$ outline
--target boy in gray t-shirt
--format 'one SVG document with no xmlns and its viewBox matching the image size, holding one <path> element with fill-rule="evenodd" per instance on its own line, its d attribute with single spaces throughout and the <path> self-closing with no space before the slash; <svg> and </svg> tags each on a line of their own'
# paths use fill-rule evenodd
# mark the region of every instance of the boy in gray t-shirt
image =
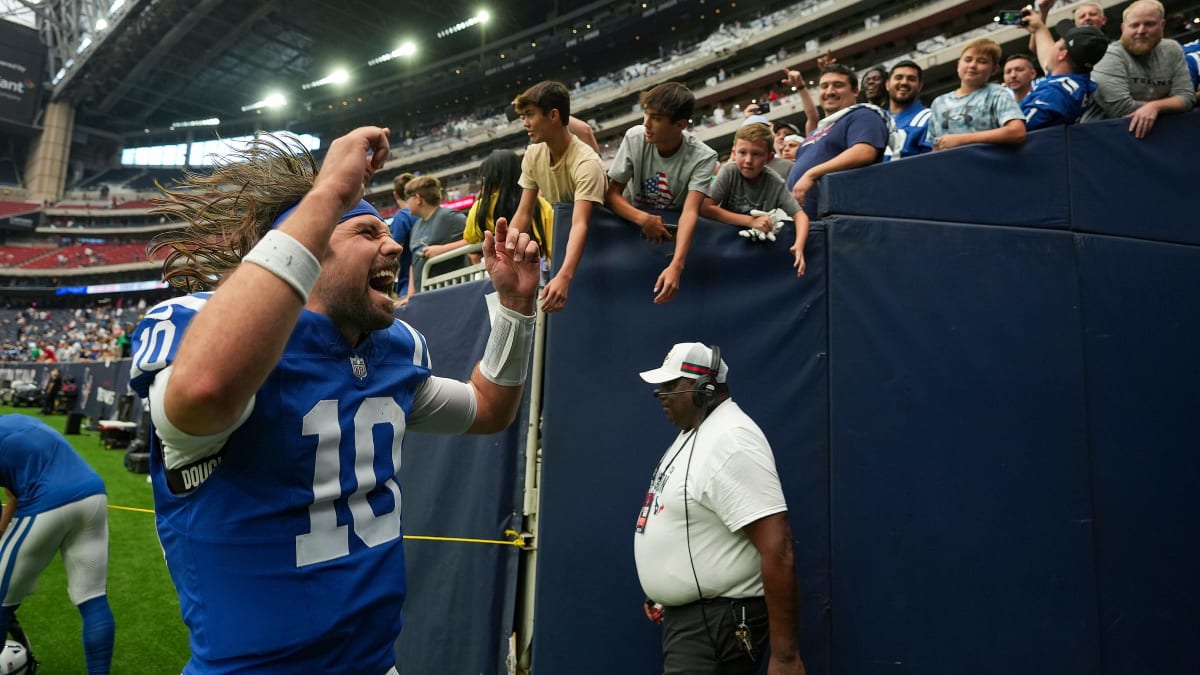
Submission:
<svg viewBox="0 0 1200 675">
<path fill-rule="evenodd" d="M 755 123 L 742 126 L 735 135 L 732 159 L 722 167 L 701 207 L 701 215 L 736 227 L 751 228 L 767 233 L 773 232 L 773 219 L 768 215 L 751 215 L 752 211 L 768 213 L 776 209 L 792 215 L 796 228 L 796 242 L 790 249 L 795 257 L 794 266 L 799 277 L 805 273 L 805 261 L 803 251 L 809 231 L 809 219 L 786 185 L 784 179 L 766 166 L 772 155 L 773 134 L 766 124 Z"/>
<path fill-rule="evenodd" d="M 702 201 L 707 194 L 717 163 L 716 152 L 685 130 L 694 107 L 694 96 L 684 85 L 676 83 L 664 83 L 642 94 L 640 101 L 644 111 L 644 124 L 635 126 L 627 131 L 608 174 L 610 180 L 605 202 L 614 213 L 638 226 L 645 238 L 654 243 L 675 240 L 674 257 L 654 284 L 655 304 L 670 302 L 677 292 Z M 680 211 L 677 230 L 673 238 L 660 216 L 649 213 L 645 209 Z"/>
</svg>

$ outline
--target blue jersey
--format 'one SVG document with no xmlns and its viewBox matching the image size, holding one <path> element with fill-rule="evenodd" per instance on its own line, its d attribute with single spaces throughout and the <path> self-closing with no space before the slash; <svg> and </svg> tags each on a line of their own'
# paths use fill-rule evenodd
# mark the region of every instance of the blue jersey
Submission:
<svg viewBox="0 0 1200 675">
<path fill-rule="evenodd" d="M 404 273 L 397 275 L 397 294 L 402 298 L 407 292 L 409 278 L 406 272 L 410 267 L 412 262 L 412 254 L 410 242 L 410 236 L 414 225 L 417 219 L 406 206 L 394 214 L 389 225 L 392 238 L 404 246 L 399 262 L 399 269 Z"/>
<path fill-rule="evenodd" d="M 929 122 L 931 111 L 918 100 L 914 100 L 910 106 L 896 114 L 888 113 L 892 118 L 900 138 L 900 144 L 901 150 L 898 157 L 902 158 L 930 152 L 932 149 L 923 145 Z M 894 158 L 889 149 L 885 149 L 885 161 L 889 161 Z"/>
<path fill-rule="evenodd" d="M 190 635 L 192 657 L 184 673 L 265 672 L 382 673 L 394 664 L 393 644 L 400 631 L 406 580 L 401 531 L 401 491 L 396 479 L 403 434 L 416 390 L 431 375 L 424 337 L 402 322 L 372 333 L 359 345 L 352 348 L 330 318 L 304 309 L 279 362 L 256 394 L 252 415 L 229 438 L 219 454 L 173 473 L 166 470 L 158 446 L 151 454 L 158 531 Z M 147 313 L 135 332 L 131 386 L 144 397 L 155 374 L 171 363 L 191 318 L 204 307 L 208 293 L 164 302 Z"/>
<path fill-rule="evenodd" d="M 1020 107 L 1025 116 L 1027 130 L 1034 130 L 1051 126 L 1075 123 L 1091 103 L 1092 96 L 1097 86 L 1088 75 L 1071 73 L 1045 76 L 1021 102 Z"/>
<path fill-rule="evenodd" d="M 17 497 L 17 508 L 13 517 L 35 515 L 98 494 L 105 494 L 105 487 L 101 478 L 59 433 L 38 419 L 18 414 L 0 415 L 0 485 L 8 488 Z"/>
<path fill-rule="evenodd" d="M 1200 89 L 1200 41 L 1193 41 L 1183 46 L 1184 55 L 1194 89 Z"/>
</svg>

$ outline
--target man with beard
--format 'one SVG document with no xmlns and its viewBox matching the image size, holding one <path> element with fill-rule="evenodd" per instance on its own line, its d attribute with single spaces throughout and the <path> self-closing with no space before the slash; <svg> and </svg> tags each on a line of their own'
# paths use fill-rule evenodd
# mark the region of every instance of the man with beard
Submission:
<svg viewBox="0 0 1200 675">
<path fill-rule="evenodd" d="M 362 199 L 363 188 L 388 157 L 388 129 L 365 126 L 333 141 L 318 174 L 314 157 L 296 140 L 265 135 L 217 166 L 210 175 L 192 175 L 178 189 L 166 190 L 161 210 L 188 223 L 155 239 L 154 252 L 165 251 L 164 279 L 192 294 L 166 301 L 147 312 L 136 332 L 130 386 L 149 401 L 153 424 L 151 466 L 158 534 L 190 634 L 187 674 L 247 672 L 394 673 L 394 651 L 406 591 L 398 469 L 405 430 L 441 433 L 493 433 L 510 425 L 520 404 L 533 331 L 534 297 L 540 276 L 538 245 L 500 219 L 484 239 L 483 256 L 500 302 L 484 357 L 466 383 L 431 375 L 428 345 L 419 332 L 394 317 L 392 299 L 401 248 L 376 210 Z"/>
<path fill-rule="evenodd" d="M 787 186 L 810 218 L 816 217 L 816 192 L 812 189 L 819 178 L 827 174 L 880 162 L 889 143 L 891 123 L 885 111 L 871 104 L 855 104 L 859 85 L 853 71 L 841 64 L 834 63 L 823 68 L 818 83 L 820 106 L 826 115 L 805 139 L 797 153 L 795 164 L 787 177 Z"/>
<path fill-rule="evenodd" d="M 1011 90 L 1016 101 L 1020 104 L 1032 90 L 1034 81 L 1037 77 L 1037 69 L 1034 63 L 1034 57 L 1026 53 L 1011 54 L 1005 59 L 1003 71 L 1003 85 Z"/>
<path fill-rule="evenodd" d="M 892 67 L 886 87 L 890 102 L 889 113 L 900 137 L 900 151 L 898 157 L 902 158 L 929 152 L 929 148 L 922 145 L 927 129 L 931 113 L 919 98 L 923 85 L 923 72 L 920 66 L 911 60 L 905 60 L 899 62 Z M 890 160 L 897 157 L 889 152 L 884 160 Z"/>
<path fill-rule="evenodd" d="M 1082 117 L 1083 122 L 1112 118 L 1129 118 L 1129 133 L 1140 139 L 1150 133 L 1159 115 L 1190 111 L 1194 104 L 1195 95 L 1181 46 L 1174 40 L 1164 39 L 1165 17 L 1163 5 L 1156 0 L 1138 0 L 1127 7 L 1123 14 L 1120 41 L 1109 46 L 1107 53 L 1094 68 L 1091 76 L 1098 86 L 1092 104 Z"/>
</svg>

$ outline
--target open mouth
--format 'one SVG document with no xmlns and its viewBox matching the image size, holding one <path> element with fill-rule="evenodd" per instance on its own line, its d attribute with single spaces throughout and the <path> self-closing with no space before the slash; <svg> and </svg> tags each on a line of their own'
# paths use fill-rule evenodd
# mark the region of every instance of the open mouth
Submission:
<svg viewBox="0 0 1200 675">
<path fill-rule="evenodd" d="M 371 288 L 382 293 L 388 293 L 393 289 L 396 279 L 396 275 L 394 271 L 386 269 L 375 272 L 368 281 Z"/>
</svg>

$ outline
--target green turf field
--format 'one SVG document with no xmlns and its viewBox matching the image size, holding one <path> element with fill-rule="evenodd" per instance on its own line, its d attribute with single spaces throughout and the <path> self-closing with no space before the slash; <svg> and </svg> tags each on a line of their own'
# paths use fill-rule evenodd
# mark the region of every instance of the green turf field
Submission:
<svg viewBox="0 0 1200 675">
<path fill-rule="evenodd" d="M 179 674 L 188 657 L 187 632 L 181 620 L 177 601 L 155 533 L 151 487 L 145 475 L 129 473 L 124 467 L 124 450 L 103 450 L 96 432 L 87 432 L 66 437 L 105 480 L 108 495 L 110 540 L 108 594 L 117 627 L 112 672 L 119 675 Z M 38 675 L 73 675 L 86 673 L 81 638 L 81 618 L 67 597 L 65 571 L 58 556 L 40 577 L 37 591 L 23 602 L 17 614 L 42 665 Z M 59 432 L 65 428 L 66 415 L 41 416 L 33 413 Z M 32 412 L 29 408 L 16 409 L 0 405 L 0 414 Z"/>
</svg>

